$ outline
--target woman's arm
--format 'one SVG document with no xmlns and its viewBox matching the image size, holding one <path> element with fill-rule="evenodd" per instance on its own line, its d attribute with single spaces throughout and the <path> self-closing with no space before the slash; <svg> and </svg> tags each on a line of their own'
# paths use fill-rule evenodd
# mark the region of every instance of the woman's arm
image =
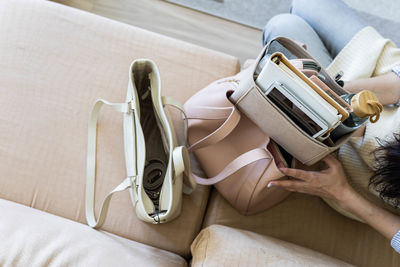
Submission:
<svg viewBox="0 0 400 267">
<path fill-rule="evenodd" d="M 348 211 L 354 214 L 363 220 L 372 227 L 374 228 L 389 240 L 400 230 L 400 217 L 384 209 L 379 207 L 365 199 L 360 195 L 353 190 L 351 191 L 347 191 L 342 197 L 341 203 L 343 208 Z"/>
<path fill-rule="evenodd" d="M 378 231 L 388 239 L 392 239 L 395 234 L 400 230 L 400 217 L 397 216 L 379 207 L 365 199 L 355 191 L 348 183 L 342 167 L 339 161 L 332 156 L 328 156 L 323 161 L 328 165 L 328 169 L 318 172 L 300 170 L 296 169 L 282 168 L 282 172 L 289 176 L 297 179 L 287 180 L 278 180 L 270 182 L 268 187 L 274 186 L 278 186 L 290 191 L 295 191 L 314 195 L 333 200 L 342 208 L 356 215 Z"/>
<path fill-rule="evenodd" d="M 370 78 L 368 78 L 345 82 L 344 89 L 349 92 L 356 93 L 362 90 L 369 90 L 375 93 L 380 101 L 383 105 L 392 104 L 398 104 L 400 97 L 400 78 L 394 73 L 392 72 L 387 74 Z"/>
</svg>

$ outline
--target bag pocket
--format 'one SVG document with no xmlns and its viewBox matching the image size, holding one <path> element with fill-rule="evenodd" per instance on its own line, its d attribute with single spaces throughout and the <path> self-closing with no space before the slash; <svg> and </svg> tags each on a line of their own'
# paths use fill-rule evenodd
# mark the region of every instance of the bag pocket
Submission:
<svg viewBox="0 0 400 267">
<path fill-rule="evenodd" d="M 237 104 L 238 108 L 256 124 L 260 127 L 263 132 L 268 135 L 294 157 L 306 165 L 311 165 L 318 161 L 337 148 L 335 147 L 329 147 L 326 145 L 311 137 L 292 121 L 285 113 L 275 106 L 268 97 L 267 98 L 255 84 L 240 100 Z"/>
</svg>

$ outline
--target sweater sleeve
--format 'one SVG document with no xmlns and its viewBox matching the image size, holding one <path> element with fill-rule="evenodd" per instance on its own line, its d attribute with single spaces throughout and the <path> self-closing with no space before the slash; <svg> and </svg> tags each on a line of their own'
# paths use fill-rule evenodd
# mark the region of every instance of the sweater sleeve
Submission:
<svg viewBox="0 0 400 267">
<path fill-rule="evenodd" d="M 327 68 L 328 73 L 333 76 L 341 70 L 344 74 L 341 80 L 346 81 L 372 77 L 382 75 L 390 72 L 392 67 L 400 64 L 400 49 L 396 47 L 394 43 L 383 37 L 372 26 L 367 26 L 358 32 L 344 48 L 340 52 L 333 61 Z"/>
<path fill-rule="evenodd" d="M 400 253 L 400 229 L 393 237 L 391 241 L 391 245 L 394 250 L 399 253 Z"/>
</svg>

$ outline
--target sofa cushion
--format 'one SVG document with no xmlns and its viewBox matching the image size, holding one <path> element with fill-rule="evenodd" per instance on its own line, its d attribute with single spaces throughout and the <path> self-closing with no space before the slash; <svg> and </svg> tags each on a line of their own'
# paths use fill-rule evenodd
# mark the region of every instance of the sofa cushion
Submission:
<svg viewBox="0 0 400 267">
<path fill-rule="evenodd" d="M 104 232 L 93 230 L 88 226 L 63 218 L 56 216 L 12 202 L 0 199 L 0 208 L 2 215 L 0 219 L 0 266 L 11 266 L 15 267 L 22 266 L 187 266 L 186 262 L 181 256 Z"/>
<path fill-rule="evenodd" d="M 247 231 L 241 230 L 219 225 L 212 225 L 202 230 L 196 238 L 191 246 L 192 256 L 193 254 L 192 266 L 255 266 L 283 266 L 287 267 L 298 266 L 331 266 L 352 266 L 344 262 L 300 246 L 296 245 L 270 237 L 257 234 Z"/>
<path fill-rule="evenodd" d="M 48 1 L 2 0 L 0 6 L 0 197 L 83 223 L 85 223 L 84 197 L 85 187 L 87 133 L 89 113 L 95 100 L 101 97 L 113 102 L 123 101 L 125 97 L 130 63 L 136 58 L 151 58 L 160 68 L 163 93 L 183 102 L 198 90 L 216 79 L 237 73 L 239 65 L 236 58 L 173 39 Z M 102 229 L 130 239 L 188 256 L 190 244 L 199 230 L 209 194 L 208 188 L 200 187 L 193 195 L 184 197 L 183 212 L 179 218 L 165 225 L 151 225 L 137 220 L 128 192 L 119 193 L 112 199 L 107 219 Z M 103 197 L 125 178 L 123 143 L 122 116 L 105 107 L 100 116 L 98 138 L 98 158 L 96 192 L 96 208 L 98 209 Z"/>
<path fill-rule="evenodd" d="M 286 200 L 266 211 L 252 216 L 242 216 L 225 201 L 217 192 L 213 192 L 207 210 L 204 227 L 214 224 L 219 224 L 251 231 L 294 243 L 314 250 L 355 265 L 365 267 L 382 266 L 400 266 L 400 256 L 390 246 L 390 241 L 386 239 L 368 225 L 346 218 L 332 209 L 323 201 L 319 198 L 293 192 Z"/>
</svg>

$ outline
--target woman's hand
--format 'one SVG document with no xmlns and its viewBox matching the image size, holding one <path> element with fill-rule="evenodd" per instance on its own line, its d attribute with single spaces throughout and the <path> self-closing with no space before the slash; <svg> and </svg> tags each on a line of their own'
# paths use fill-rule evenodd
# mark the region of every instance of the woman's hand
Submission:
<svg viewBox="0 0 400 267">
<path fill-rule="evenodd" d="M 286 189 L 290 191 L 295 191 L 315 195 L 322 197 L 331 199 L 337 202 L 341 207 L 357 216 L 373 227 L 388 239 L 390 239 L 400 230 L 400 217 L 391 213 L 384 209 L 368 201 L 354 191 L 348 183 L 340 162 L 336 160 L 333 156 L 328 156 L 322 160 L 328 165 L 328 168 L 320 172 L 306 171 L 296 169 L 282 168 L 282 172 L 291 177 L 296 178 L 296 180 L 279 180 L 271 181 L 268 186 L 278 186 Z"/>
<path fill-rule="evenodd" d="M 271 181 L 268 185 L 268 187 L 274 186 L 278 186 L 290 191 L 295 191 L 331 199 L 337 202 L 340 204 L 345 201 L 346 195 L 353 190 L 348 183 L 344 172 L 340 162 L 330 155 L 322 160 L 328 165 L 328 168 L 322 171 L 317 172 L 315 171 L 306 171 L 297 169 L 281 168 L 281 171 L 288 176 L 296 179 L 284 180 L 279 180 Z"/>
</svg>

